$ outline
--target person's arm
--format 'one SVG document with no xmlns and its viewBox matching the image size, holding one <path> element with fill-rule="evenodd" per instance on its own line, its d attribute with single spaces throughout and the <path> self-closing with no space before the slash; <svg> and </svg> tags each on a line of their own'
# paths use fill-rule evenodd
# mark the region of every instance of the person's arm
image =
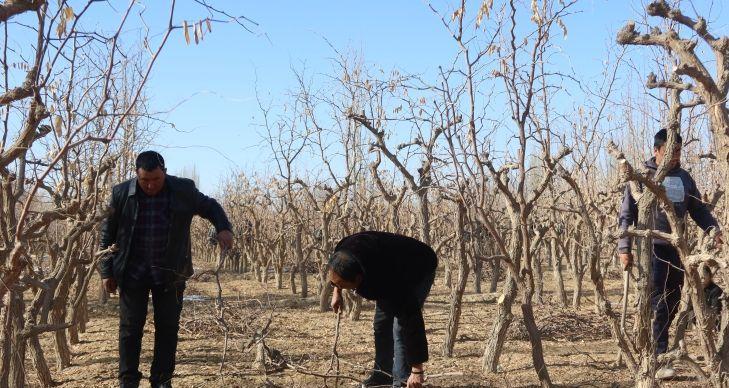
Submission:
<svg viewBox="0 0 729 388">
<path fill-rule="evenodd" d="M 626 185 L 619 215 L 619 227 L 623 230 L 627 229 L 630 225 L 635 225 L 637 221 L 637 214 L 638 212 L 637 205 L 630 191 L 629 185 Z M 624 270 L 627 270 L 632 264 L 633 259 L 632 250 L 632 240 L 631 236 L 626 236 L 619 239 L 618 244 L 618 254 Z"/>
<path fill-rule="evenodd" d="M 107 249 L 115 243 L 118 227 L 120 215 L 120 210 L 113 191 L 112 191 L 107 204 L 107 209 L 111 212 L 101 224 L 100 241 L 100 250 Z M 102 280 L 103 279 L 113 278 L 113 255 L 108 255 L 99 261 L 99 269 Z"/>
<path fill-rule="evenodd" d="M 339 311 L 341 307 L 342 301 L 342 296 L 341 291 L 342 290 L 337 287 L 333 287 L 332 298 L 330 305 L 330 306 L 335 313 L 339 313 Z"/>
<path fill-rule="evenodd" d="M 214 199 L 209 197 L 202 193 L 193 185 L 194 207 L 194 213 L 210 221 L 218 233 L 224 230 L 231 230 L 231 225 L 221 205 Z"/>
<path fill-rule="evenodd" d="M 691 217 L 701 229 L 707 232 L 712 228 L 716 228 L 718 231 L 719 225 L 712 215 L 707 205 L 703 200 L 694 180 L 690 177 L 690 182 L 686 202 L 688 212 Z"/>
<path fill-rule="evenodd" d="M 228 249 L 232 248 L 233 236 L 231 231 L 232 227 L 221 205 L 214 199 L 207 196 L 199 191 L 193 183 L 194 213 L 206 219 L 215 227 L 217 235 L 217 239 L 222 249 Z"/>
<path fill-rule="evenodd" d="M 619 227 L 624 230 L 631 226 L 636 225 L 638 212 L 637 205 L 630 191 L 629 185 L 626 185 L 619 215 Z M 619 239 L 618 244 L 618 249 L 620 253 L 630 253 L 632 248 L 632 239 L 630 236 L 626 236 Z"/>
</svg>

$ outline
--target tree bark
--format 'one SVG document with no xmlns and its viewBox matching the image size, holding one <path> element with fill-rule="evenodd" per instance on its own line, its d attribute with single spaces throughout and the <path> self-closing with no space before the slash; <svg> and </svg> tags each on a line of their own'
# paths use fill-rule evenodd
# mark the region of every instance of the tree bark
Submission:
<svg viewBox="0 0 729 388">
<path fill-rule="evenodd" d="M 462 307 L 462 298 L 466 287 L 469 270 L 469 266 L 463 232 L 466 224 L 466 209 L 459 201 L 458 206 L 458 220 L 456 233 L 458 265 L 458 277 L 457 282 L 451 289 L 449 312 L 448 319 L 445 330 L 445 341 L 443 347 L 443 356 L 448 358 L 452 357 L 458 331 Z"/>
<path fill-rule="evenodd" d="M 30 347 L 31 358 L 40 384 L 44 388 L 53 386 L 54 384 L 44 353 L 37 335 L 35 336 L 31 336 L 28 340 Z"/>
<path fill-rule="evenodd" d="M 553 267 L 553 273 L 555 285 L 555 293 L 562 307 L 567 307 L 567 300 L 563 277 L 562 272 L 562 262 L 561 257 L 558 253 L 557 246 L 557 242 L 555 238 L 551 238 L 549 248 L 550 255 Z"/>
<path fill-rule="evenodd" d="M 11 346 L 10 358 L 9 377 L 8 382 L 11 387 L 25 387 L 25 370 L 26 348 L 26 341 L 23 337 L 22 332 L 24 328 L 23 314 L 24 308 L 23 293 L 14 290 L 9 293 L 11 301 L 9 309 L 11 324 L 11 337 L 14 343 Z"/>
<path fill-rule="evenodd" d="M 516 283 L 510 270 L 508 271 L 504 293 L 498 300 L 498 312 L 489 337 L 486 343 L 482 364 L 484 371 L 494 373 L 498 371 L 499 362 L 508 329 L 513 319 L 513 315 L 511 311 L 512 305 L 516 296 Z"/>
</svg>

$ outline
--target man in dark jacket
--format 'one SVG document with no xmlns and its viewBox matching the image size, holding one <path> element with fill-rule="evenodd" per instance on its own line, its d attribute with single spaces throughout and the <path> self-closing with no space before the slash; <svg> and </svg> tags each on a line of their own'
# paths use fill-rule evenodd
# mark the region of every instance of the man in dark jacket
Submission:
<svg viewBox="0 0 729 388">
<path fill-rule="evenodd" d="M 677 251 L 670 243 L 654 237 L 651 269 L 653 277 L 651 303 L 655 316 L 653 324 L 653 334 L 657 355 L 667 351 L 669 327 L 678 309 L 684 277 L 683 267 Z M 671 157 L 669 171 L 662 183 L 668 197 L 673 203 L 677 216 L 682 220 L 687 212 L 698 226 L 707 232 L 713 228 L 718 228 L 718 224 L 703 201 L 695 182 L 688 172 L 680 167 L 680 148 L 682 141 L 679 134 L 676 149 L 673 155 L 664 155 L 668 133 L 662 128 L 654 137 L 654 157 L 645 162 L 645 167 L 655 171 L 665 157 Z M 625 229 L 637 222 L 638 211 L 636 203 L 627 185 L 626 187 L 619 218 L 620 227 Z M 625 268 L 632 266 L 633 256 L 631 252 L 632 240 L 629 236 L 621 239 L 618 244 L 619 256 Z M 657 209 L 655 217 L 655 229 L 665 232 L 671 232 L 665 212 L 661 209 Z M 656 377 L 661 378 L 670 378 L 676 374 L 668 364 L 657 371 Z M 721 234 L 716 233 L 717 244 L 722 243 Z"/>
<path fill-rule="evenodd" d="M 374 320 L 375 352 L 375 367 L 373 373 L 362 383 L 365 387 L 386 385 L 401 386 L 406 383 L 408 388 L 420 388 L 424 379 L 423 363 L 428 360 L 428 349 L 422 312 L 422 307 L 434 281 L 437 259 L 435 252 L 427 245 L 413 238 L 385 232 L 367 231 L 346 237 L 338 243 L 329 261 L 329 274 L 334 290 L 331 305 L 336 313 L 341 308 L 341 289 L 352 289 L 363 298 L 376 301 Z"/>
<path fill-rule="evenodd" d="M 149 378 L 152 387 L 170 387 L 175 365 L 175 359 L 182 299 L 186 279 L 193 274 L 190 246 L 190 226 L 193 215 L 199 215 L 210 221 L 216 228 L 218 241 L 222 249 L 231 248 L 233 239 L 230 224 L 221 206 L 214 200 L 199 192 L 191 180 L 167 175 L 163 157 L 155 151 L 145 151 L 138 155 L 136 162 L 136 177 L 113 187 L 109 205 L 113 211 L 102 226 L 101 248 L 105 249 L 116 243 L 118 250 L 100 263 L 100 271 L 105 289 L 113 294 L 120 287 L 119 366 L 120 387 L 138 387 L 142 374 L 138 371 L 142 337 L 150 291 L 153 300 L 155 333 L 154 355 Z"/>
</svg>

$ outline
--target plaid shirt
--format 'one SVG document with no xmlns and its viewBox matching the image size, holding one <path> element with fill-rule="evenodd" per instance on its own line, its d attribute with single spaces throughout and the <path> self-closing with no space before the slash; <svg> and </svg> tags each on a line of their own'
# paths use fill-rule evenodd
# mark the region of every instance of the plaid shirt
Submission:
<svg viewBox="0 0 729 388">
<path fill-rule="evenodd" d="M 173 274 L 163 268 L 163 262 L 168 240 L 170 216 L 170 195 L 167 189 L 163 188 L 162 192 L 153 197 L 147 196 L 141 189 L 136 192 L 138 206 L 137 217 L 132 244 L 132 250 L 126 270 L 126 275 L 128 279 L 137 281 L 150 282 L 157 285 L 167 283 Z"/>
</svg>

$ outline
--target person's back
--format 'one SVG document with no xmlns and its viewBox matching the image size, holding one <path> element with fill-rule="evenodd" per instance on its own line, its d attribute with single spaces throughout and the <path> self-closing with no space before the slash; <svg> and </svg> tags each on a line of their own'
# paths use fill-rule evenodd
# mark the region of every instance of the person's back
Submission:
<svg viewBox="0 0 729 388">
<path fill-rule="evenodd" d="M 427 245 L 413 238 L 387 232 L 367 231 L 345 237 L 337 245 L 329 261 L 331 282 L 334 286 L 332 308 L 337 312 L 341 304 L 341 289 L 354 289 L 357 294 L 376 303 L 374 319 L 375 349 L 375 367 L 370 377 L 363 382 L 364 387 L 388 385 L 399 386 L 407 381 L 409 387 L 421 387 L 423 382 L 423 363 L 428 360 L 428 349 L 422 310 L 424 302 L 434 281 L 437 259 L 435 252 Z"/>
<path fill-rule="evenodd" d="M 386 232 L 374 231 L 365 231 L 348 236 L 341 240 L 335 248 L 335 252 L 349 252 L 362 268 L 364 272 L 363 282 L 356 288 L 357 294 L 368 300 L 387 300 L 402 303 L 406 302 L 403 298 L 412 296 L 413 288 L 433 272 L 437 266 L 437 258 L 435 253 L 429 246 L 414 238 Z"/>
</svg>

